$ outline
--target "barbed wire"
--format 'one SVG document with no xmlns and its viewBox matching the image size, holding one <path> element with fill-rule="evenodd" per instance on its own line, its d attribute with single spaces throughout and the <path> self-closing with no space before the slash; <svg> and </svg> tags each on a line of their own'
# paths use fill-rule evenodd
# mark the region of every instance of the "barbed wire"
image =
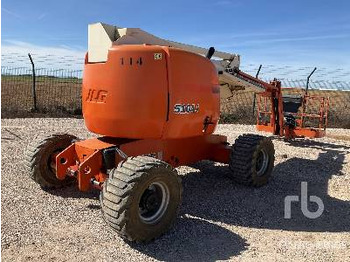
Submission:
<svg viewBox="0 0 350 262">
<path fill-rule="evenodd" d="M 31 53 L 36 67 L 36 74 L 43 75 L 56 76 L 58 71 L 66 73 L 61 77 L 68 77 L 72 75 L 75 77 L 82 77 L 82 72 L 84 64 L 84 58 L 80 55 L 63 55 L 49 54 Z M 302 88 L 306 86 L 306 79 L 314 67 L 309 66 L 277 65 L 269 63 L 271 64 L 262 65 L 262 69 L 260 71 L 259 78 L 269 81 L 275 78 L 281 80 L 284 87 L 289 87 Z M 346 90 L 350 91 L 350 69 L 336 68 L 331 69 L 323 67 L 319 67 L 311 78 L 310 84 L 310 88 L 319 89 L 342 90 Z M 19 68 L 30 68 L 31 65 L 27 54 L 11 52 L 9 53 L 1 54 L 2 64 L 2 74 L 16 74 Z M 249 63 L 247 64 L 242 64 L 240 69 L 248 74 L 255 75 L 259 67 L 259 64 Z"/>
<path fill-rule="evenodd" d="M 62 69 L 78 69 L 82 70 L 84 63 L 84 58 L 80 55 L 57 55 L 51 54 L 45 55 L 41 54 L 31 53 L 33 59 L 36 66 L 39 67 Z M 6 53 L 1 55 L 2 66 L 9 67 L 20 67 L 31 66 L 30 61 L 27 54 L 19 53 Z"/>
<path fill-rule="evenodd" d="M 284 65 L 286 66 L 278 66 L 270 64 L 266 64 L 268 65 L 263 65 L 259 75 L 263 79 L 271 79 L 276 78 L 280 79 L 289 78 L 306 79 L 307 77 L 314 68 L 315 67 L 309 66 L 305 66 L 301 67 Z M 316 71 L 313 76 L 313 78 L 319 81 L 340 82 L 350 82 L 350 70 L 342 68 L 335 68 L 331 70 L 328 68 L 322 67 L 318 67 Z M 241 64 L 241 70 L 249 74 L 255 75 L 260 65 L 254 64 L 246 64 L 248 65 Z"/>
<path fill-rule="evenodd" d="M 22 116 L 30 113 L 33 108 L 39 110 L 36 112 L 58 115 L 62 113 L 77 114 L 81 114 L 81 99 L 82 77 L 83 69 L 57 67 L 47 68 L 45 63 L 36 63 L 35 72 L 35 79 L 30 65 L 18 66 L 14 67 L 10 65 L 2 65 L 1 70 L 1 84 L 2 94 L 1 98 L 2 108 L 2 116 L 12 117 L 17 116 Z M 316 80 L 312 79 L 310 82 L 310 92 L 320 96 L 331 97 L 331 107 L 329 115 L 329 126 L 350 128 L 350 118 L 348 113 L 350 102 L 350 92 L 350 82 L 338 81 Z M 252 115 L 252 108 L 255 90 L 247 88 L 248 89 L 234 92 L 232 99 L 225 101 L 221 101 L 222 113 L 231 117 L 233 122 L 242 123 L 254 123 L 256 116 Z M 300 88 L 306 88 L 306 79 L 291 79 L 287 78 L 280 79 L 283 87 L 299 88 L 291 91 L 301 91 Z M 329 91 L 331 90 L 342 90 L 340 91 Z"/>
</svg>

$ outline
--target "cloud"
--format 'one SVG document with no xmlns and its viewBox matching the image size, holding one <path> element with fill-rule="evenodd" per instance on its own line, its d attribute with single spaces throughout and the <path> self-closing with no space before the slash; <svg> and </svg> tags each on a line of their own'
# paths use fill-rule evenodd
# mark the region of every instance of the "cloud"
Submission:
<svg viewBox="0 0 350 262">
<path fill-rule="evenodd" d="M 77 50 L 68 46 L 45 46 L 37 45 L 27 42 L 15 40 L 4 40 L 5 43 L 2 46 L 2 54 L 7 53 L 27 53 L 29 52 L 35 54 L 48 54 L 63 55 L 80 56 L 84 56 L 84 52 L 80 51 L 82 50 Z"/>
<path fill-rule="evenodd" d="M 5 8 L 1 8 L 1 10 L 5 13 L 9 15 L 17 18 L 21 18 L 21 16 L 16 13 L 9 10 Z"/>
<path fill-rule="evenodd" d="M 73 47 L 65 46 L 43 46 L 21 41 L 13 40 L 4 40 L 2 47 L 2 66 L 17 67 L 23 67 L 30 66 L 28 57 L 28 53 L 31 53 L 34 61 L 37 67 L 53 68 L 60 69 L 82 69 L 84 61 L 85 55 L 85 51 L 80 50 Z"/>
</svg>

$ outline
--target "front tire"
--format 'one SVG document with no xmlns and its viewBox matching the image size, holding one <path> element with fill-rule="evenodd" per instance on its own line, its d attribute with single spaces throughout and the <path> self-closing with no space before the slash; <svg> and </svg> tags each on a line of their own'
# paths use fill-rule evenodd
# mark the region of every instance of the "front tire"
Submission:
<svg viewBox="0 0 350 262">
<path fill-rule="evenodd" d="M 229 166 L 232 172 L 231 176 L 234 181 L 241 184 L 258 187 L 266 184 L 271 176 L 274 165 L 274 146 L 271 139 L 263 136 L 250 134 L 244 134 L 237 138 L 231 152 Z"/>
<path fill-rule="evenodd" d="M 100 198 L 103 216 L 106 222 L 121 236 L 130 241 L 147 242 L 158 237 L 168 230 L 176 218 L 179 205 L 181 201 L 182 187 L 180 179 L 174 169 L 168 164 L 155 158 L 144 156 L 138 156 L 136 157 L 128 158 L 125 162 L 121 162 L 117 167 L 111 171 L 109 177 L 104 183 Z"/>
<path fill-rule="evenodd" d="M 56 175 L 55 166 L 55 156 L 61 152 L 73 143 L 77 138 L 75 136 L 67 134 L 54 134 L 47 136 L 39 136 L 35 138 L 28 146 L 25 155 L 25 165 L 30 173 L 30 177 L 36 182 L 43 188 L 47 189 L 58 188 L 71 184 L 75 180 L 68 177 L 66 179 L 62 180 L 57 179 Z"/>
</svg>

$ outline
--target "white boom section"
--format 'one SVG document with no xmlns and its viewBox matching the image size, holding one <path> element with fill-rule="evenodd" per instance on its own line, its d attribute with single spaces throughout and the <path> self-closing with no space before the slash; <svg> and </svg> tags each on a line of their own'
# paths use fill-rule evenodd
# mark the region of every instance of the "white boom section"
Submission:
<svg viewBox="0 0 350 262">
<path fill-rule="evenodd" d="M 122 28 L 117 26 L 109 25 L 102 23 L 96 23 L 94 24 L 90 24 L 88 28 L 88 62 L 92 63 L 103 62 L 107 61 L 108 49 L 114 45 L 133 44 L 151 44 L 156 45 L 171 46 L 203 55 L 207 55 L 208 49 L 167 40 L 157 37 L 138 28 Z M 215 51 L 213 57 L 222 59 L 212 61 L 221 73 L 219 76 L 222 87 L 221 96 L 225 98 L 232 96 L 232 92 L 236 90 L 243 89 L 246 84 L 231 74 L 226 72 L 228 68 L 239 68 L 240 62 L 240 56 L 236 54 L 232 54 L 225 52 Z"/>
<path fill-rule="evenodd" d="M 88 42 L 89 62 L 106 62 L 108 50 L 112 45 L 133 44 L 151 44 L 156 45 L 171 46 L 183 49 L 192 52 L 207 55 L 208 49 L 185 44 L 167 40 L 157 37 L 138 28 L 121 28 L 117 26 L 114 26 L 101 23 L 97 23 L 93 24 L 90 24 L 88 30 Z M 239 55 L 219 51 L 215 51 L 213 56 L 225 60 L 233 60 L 235 66 L 239 67 Z"/>
</svg>

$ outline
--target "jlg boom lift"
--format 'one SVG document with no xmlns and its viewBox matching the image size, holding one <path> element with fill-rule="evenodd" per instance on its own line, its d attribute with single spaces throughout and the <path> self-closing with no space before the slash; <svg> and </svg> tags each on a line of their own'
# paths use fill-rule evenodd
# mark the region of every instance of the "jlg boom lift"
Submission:
<svg viewBox="0 0 350 262">
<path fill-rule="evenodd" d="M 168 230 L 175 218 L 181 199 L 182 189 L 181 182 L 174 168 L 183 165 L 188 165 L 204 159 L 229 164 L 232 179 L 245 185 L 258 186 L 266 184 L 272 172 L 274 164 L 274 146 L 269 138 L 258 135 L 247 134 L 239 136 L 233 146 L 229 145 L 225 136 L 213 134 L 218 122 L 220 113 L 220 92 L 222 97 L 229 96 L 235 82 L 265 89 L 259 96 L 265 101 L 270 100 L 269 108 L 259 109 L 258 116 L 258 129 L 271 132 L 277 135 L 292 137 L 300 135 L 320 136 L 324 133 L 310 128 L 304 129 L 297 117 L 295 108 L 286 114 L 283 110 L 284 104 L 280 83 L 276 81 L 266 83 L 251 76 L 239 71 L 239 56 L 216 51 L 212 47 L 208 50 L 161 39 L 138 29 L 123 28 L 98 23 L 89 26 L 89 42 L 85 62 L 82 93 L 83 114 L 86 127 L 101 137 L 82 140 L 67 134 L 57 134 L 37 138 L 28 148 L 26 155 L 26 162 L 32 178 L 43 187 L 50 188 L 62 187 L 76 181 L 80 191 L 86 191 L 96 188 L 101 190 L 100 198 L 103 216 L 106 222 L 123 237 L 131 241 L 148 241 L 157 237 Z M 305 97 L 296 103 L 298 108 L 306 101 Z M 219 57 L 222 61 L 210 61 L 211 56 Z"/>
</svg>

